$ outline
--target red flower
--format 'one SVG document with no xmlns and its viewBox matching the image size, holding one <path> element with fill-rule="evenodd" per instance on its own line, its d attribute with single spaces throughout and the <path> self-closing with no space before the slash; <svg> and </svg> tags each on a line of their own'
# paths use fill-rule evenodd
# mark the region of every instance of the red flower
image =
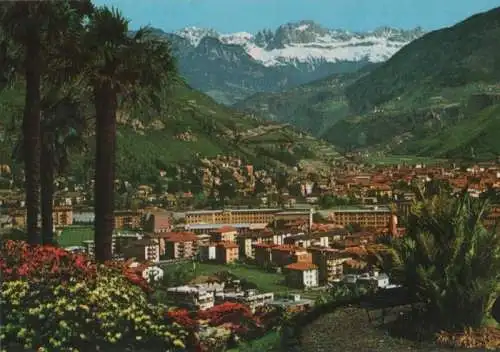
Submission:
<svg viewBox="0 0 500 352">
<path fill-rule="evenodd" d="M 30 280 L 41 282 L 49 282 L 53 280 L 57 282 L 64 282 L 72 278 L 76 279 L 91 280 L 97 278 L 97 267 L 84 255 L 71 253 L 61 248 L 57 248 L 52 246 L 31 246 L 22 241 L 14 241 L 10 240 L 3 243 L 0 249 L 0 274 L 4 280 L 14 280 L 21 277 L 26 277 Z M 128 263 L 123 263 L 111 262 L 108 267 L 116 270 L 131 282 L 139 286 L 145 290 L 150 290 L 146 280 L 142 278 L 141 273 L 130 269 Z"/>
</svg>

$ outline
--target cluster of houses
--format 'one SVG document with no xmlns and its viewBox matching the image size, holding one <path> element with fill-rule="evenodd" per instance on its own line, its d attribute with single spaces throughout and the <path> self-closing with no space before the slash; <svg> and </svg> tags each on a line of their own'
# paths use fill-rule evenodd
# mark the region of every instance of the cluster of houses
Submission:
<svg viewBox="0 0 500 352">
<path fill-rule="evenodd" d="M 308 308 L 314 304 L 314 300 L 302 298 L 300 294 L 290 294 L 283 297 L 275 297 L 274 292 L 259 292 L 254 289 L 243 289 L 239 284 L 238 280 L 234 280 L 229 287 L 224 282 L 212 281 L 169 288 L 167 291 L 169 300 L 173 305 L 191 310 L 204 310 L 209 309 L 216 305 L 226 302 L 231 302 L 243 304 L 249 307 L 253 313 L 260 307 L 269 306 L 276 306 L 284 308 L 292 307 L 296 309 Z"/>
</svg>

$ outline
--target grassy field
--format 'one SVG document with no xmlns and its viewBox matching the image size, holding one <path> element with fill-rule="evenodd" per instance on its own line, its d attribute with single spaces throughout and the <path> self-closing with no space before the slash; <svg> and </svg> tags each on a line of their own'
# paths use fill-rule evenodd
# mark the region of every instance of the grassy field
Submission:
<svg viewBox="0 0 500 352">
<path fill-rule="evenodd" d="M 227 271 L 241 278 L 244 278 L 258 286 L 259 290 L 264 291 L 283 292 L 288 290 L 283 282 L 284 276 L 280 274 L 267 272 L 251 266 L 242 264 L 231 264 L 227 265 L 207 263 L 196 263 L 195 276 L 209 276 L 218 272 Z M 193 270 L 193 263 L 184 263 L 175 265 L 185 266 L 189 270 Z"/>
<path fill-rule="evenodd" d="M 302 291 L 290 288 L 285 285 L 285 275 L 266 271 L 255 266 L 243 264 L 227 264 L 229 265 L 206 263 L 196 263 L 195 276 L 209 276 L 222 271 L 228 271 L 239 278 L 243 278 L 256 285 L 259 290 L 263 292 L 273 292 L 276 294 L 286 294 L 299 291 L 304 298 L 314 299 L 321 294 L 317 291 Z M 167 271 L 169 266 L 179 268 L 184 267 L 188 270 L 193 270 L 193 265 L 191 261 L 186 263 L 178 264 L 169 264 L 165 266 Z"/>
<path fill-rule="evenodd" d="M 71 226 L 64 229 L 61 234 L 57 239 L 60 246 L 64 247 L 75 246 L 83 246 L 82 242 L 86 240 L 92 240 L 94 237 L 94 231 L 93 227 L 89 226 Z"/>
</svg>

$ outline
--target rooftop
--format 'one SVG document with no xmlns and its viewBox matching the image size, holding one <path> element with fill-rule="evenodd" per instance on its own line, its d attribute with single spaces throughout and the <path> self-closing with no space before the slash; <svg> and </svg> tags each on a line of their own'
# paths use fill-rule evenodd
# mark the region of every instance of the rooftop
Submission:
<svg viewBox="0 0 500 352">
<path fill-rule="evenodd" d="M 200 223 L 198 224 L 188 224 L 184 225 L 185 229 L 188 230 L 203 230 L 218 229 L 226 227 L 233 227 L 237 229 L 244 228 L 255 228 L 259 226 L 259 225 L 264 228 L 267 224 L 268 223 L 256 224 L 245 223 L 233 224 L 206 224 Z"/>
<path fill-rule="evenodd" d="M 255 208 L 251 209 L 223 209 L 209 210 L 205 210 L 189 211 L 185 213 L 186 216 L 193 215 L 201 215 L 206 214 L 221 213 L 228 212 L 237 213 L 264 212 L 277 212 L 281 210 L 282 209 L 274 208 Z"/>
<path fill-rule="evenodd" d="M 314 270 L 318 268 L 315 264 L 304 262 L 295 262 L 297 263 L 293 263 L 286 266 L 286 269 L 292 270 L 303 271 L 310 270 Z"/>
</svg>

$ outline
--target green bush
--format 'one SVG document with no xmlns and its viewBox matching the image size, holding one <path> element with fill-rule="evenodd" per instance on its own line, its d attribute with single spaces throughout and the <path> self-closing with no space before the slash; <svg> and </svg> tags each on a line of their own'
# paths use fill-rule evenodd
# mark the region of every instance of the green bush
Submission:
<svg viewBox="0 0 500 352">
<path fill-rule="evenodd" d="M 425 303 L 429 325 L 436 329 L 454 330 L 469 327 L 476 328 L 482 325 L 489 316 L 495 299 L 500 295 L 500 238 L 495 231 L 486 229 L 481 222 L 488 205 L 481 200 L 471 198 L 466 193 L 457 198 L 444 193 L 427 199 L 421 194 L 423 200 L 415 205 L 409 220 L 407 236 L 401 241 L 394 244 L 395 263 L 392 271 L 394 278 L 408 288 L 416 300 Z"/>
<path fill-rule="evenodd" d="M 133 350 L 146 348 L 151 351 L 163 351 L 169 348 L 184 348 L 183 333 L 179 330 L 162 324 L 162 313 L 159 309 L 149 306 L 146 296 L 142 289 L 130 283 L 114 271 L 101 269 L 95 282 L 73 281 L 55 286 L 23 280 L 7 281 L 2 284 L 2 307 L 5 314 L 1 330 L 2 346 L 6 352 L 16 345 L 25 349 L 34 349 L 66 351 L 113 350 Z"/>
<path fill-rule="evenodd" d="M 20 241 L 5 241 L 0 247 L 0 275 L 2 279 L 0 298 L 2 310 L 2 324 L 0 328 L 2 347 L 5 351 L 28 350 L 72 351 L 132 351 L 144 349 L 151 351 L 164 351 L 184 348 L 185 334 L 178 325 L 164 323 L 162 307 L 150 305 L 148 299 L 149 288 L 146 281 L 125 262 L 112 262 L 105 265 L 97 266 L 82 255 L 71 253 L 59 248 L 48 246 L 30 246 Z"/>
</svg>

